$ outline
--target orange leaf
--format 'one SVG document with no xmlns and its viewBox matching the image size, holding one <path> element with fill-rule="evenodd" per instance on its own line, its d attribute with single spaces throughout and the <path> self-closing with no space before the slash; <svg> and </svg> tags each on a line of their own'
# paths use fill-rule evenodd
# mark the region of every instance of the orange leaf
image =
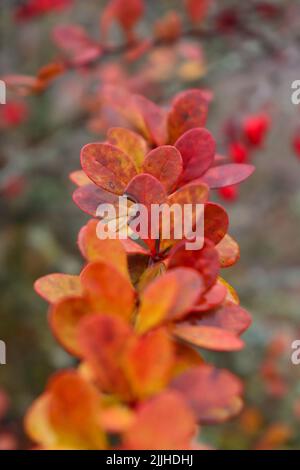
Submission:
<svg viewBox="0 0 300 470">
<path fill-rule="evenodd" d="M 119 404 L 115 404 L 103 409 L 101 416 L 101 423 L 104 429 L 108 432 L 114 434 L 124 433 L 129 427 L 132 423 L 135 417 L 134 412 L 129 408 L 123 405 Z"/>
<path fill-rule="evenodd" d="M 71 172 L 69 176 L 70 180 L 75 184 L 80 187 L 80 186 L 84 186 L 92 183 L 91 182 L 91 181 L 87 176 L 82 170 L 76 170 L 78 171 Z"/>
<path fill-rule="evenodd" d="M 161 324 L 179 319 L 185 316 L 192 308 L 204 289 L 203 281 L 200 275 L 194 270 L 187 268 L 178 268 L 169 271 L 156 279 L 148 285 L 141 295 L 141 302 L 137 320 L 137 328 L 140 333 L 147 331 L 152 328 Z"/>
<path fill-rule="evenodd" d="M 238 243 L 231 237 L 227 233 L 222 240 L 216 245 L 216 249 L 218 253 L 221 266 L 223 267 L 229 267 L 235 264 L 239 260 L 240 256 L 240 251 Z"/>
<path fill-rule="evenodd" d="M 165 329 L 161 328 L 140 337 L 133 337 L 129 343 L 122 362 L 127 377 L 135 397 L 140 400 L 150 396 L 166 387 L 170 377 L 171 369 L 174 359 L 172 343 L 168 333 Z"/>
<path fill-rule="evenodd" d="M 223 278 L 219 277 L 218 280 L 219 285 L 221 285 L 225 287 L 227 292 L 226 291 L 225 303 L 233 303 L 237 305 L 239 305 L 240 301 L 237 293 L 233 287 L 226 281 Z"/>
<path fill-rule="evenodd" d="M 82 297 L 68 297 L 58 302 L 51 308 L 49 318 L 50 325 L 54 335 L 57 339 L 67 351 L 76 356 L 80 356 L 80 348 L 78 342 L 78 330 L 79 324 L 82 318 L 94 312 L 88 300 Z"/>
<path fill-rule="evenodd" d="M 208 197 L 208 188 L 205 184 L 201 184 L 192 182 L 182 187 L 168 197 L 168 201 L 169 205 L 175 204 L 179 204 L 183 206 L 185 204 L 203 204 L 207 201 Z"/>
<path fill-rule="evenodd" d="M 136 174 L 136 168 L 131 158 L 118 148 L 109 144 L 99 143 L 92 143 L 84 146 L 81 152 L 81 162 L 83 170 L 92 181 L 103 189 L 121 195 L 124 191 L 129 182 Z"/>
<path fill-rule="evenodd" d="M 75 275 L 70 275 L 59 273 L 54 273 L 40 278 L 35 282 L 34 287 L 37 293 L 43 298 L 50 303 L 54 303 L 66 297 L 75 296 L 80 296 L 83 291 L 81 286 L 80 277 Z"/>
<path fill-rule="evenodd" d="M 238 338 L 234 333 L 214 326 L 203 326 L 200 324 L 194 325 L 187 322 L 176 325 L 174 332 L 175 336 L 192 344 L 199 347 L 216 351 L 236 351 L 242 349 L 244 345 L 243 341 Z"/>
<path fill-rule="evenodd" d="M 192 367 L 200 366 L 204 361 L 200 355 L 199 352 L 194 349 L 186 343 L 182 342 L 177 342 L 176 340 L 175 344 L 176 348 L 175 353 L 175 359 L 172 374 L 174 378 Z"/>
<path fill-rule="evenodd" d="M 54 79 L 65 71 L 65 67 L 63 63 L 61 62 L 54 62 L 46 65 L 41 68 L 38 72 L 37 78 L 42 81 L 48 82 Z"/>
<path fill-rule="evenodd" d="M 120 317 L 105 315 L 92 315 L 83 320 L 80 326 L 78 337 L 83 357 L 92 369 L 96 380 L 103 390 L 121 395 L 124 399 L 129 398 L 129 388 L 127 380 L 122 369 L 122 361 L 127 343 L 131 335 L 131 329 Z"/>
<path fill-rule="evenodd" d="M 153 265 L 148 267 L 142 274 L 140 277 L 137 288 L 140 292 L 144 290 L 148 284 L 166 272 L 166 267 L 164 263 L 165 262 L 159 262 L 159 261 Z"/>
<path fill-rule="evenodd" d="M 138 408 L 135 420 L 124 435 L 122 448 L 129 450 L 168 450 L 185 449 L 190 448 L 190 442 L 196 430 L 193 414 L 179 395 L 171 391 L 166 391 L 149 401 L 143 404 Z"/>
<path fill-rule="evenodd" d="M 129 277 L 126 252 L 120 240 L 116 239 L 108 239 L 102 240 L 97 237 L 97 226 L 99 222 L 98 220 L 91 220 L 79 231 L 78 241 L 79 247 L 82 254 L 89 262 L 98 261 L 102 261 L 112 265 L 122 274 Z"/>
<path fill-rule="evenodd" d="M 70 450 L 74 449 L 81 450 L 93 450 L 106 448 L 106 440 L 101 426 L 99 417 L 101 410 L 101 396 L 91 383 L 86 382 L 76 371 L 69 370 L 55 375 L 50 381 L 44 394 L 35 401 L 27 413 L 25 421 L 26 430 L 32 440 L 42 445 L 45 449 Z"/>
<path fill-rule="evenodd" d="M 81 281 L 93 308 L 93 310 L 102 313 L 117 315 L 129 321 L 132 315 L 135 304 L 135 292 L 129 280 L 114 267 L 106 263 L 97 261 L 87 265 L 80 275 Z"/>
<path fill-rule="evenodd" d="M 115 127 L 108 130 L 107 136 L 109 143 L 119 148 L 129 156 L 136 164 L 137 168 L 141 168 L 143 161 L 148 149 L 146 141 L 138 134 L 128 129 Z"/>
</svg>

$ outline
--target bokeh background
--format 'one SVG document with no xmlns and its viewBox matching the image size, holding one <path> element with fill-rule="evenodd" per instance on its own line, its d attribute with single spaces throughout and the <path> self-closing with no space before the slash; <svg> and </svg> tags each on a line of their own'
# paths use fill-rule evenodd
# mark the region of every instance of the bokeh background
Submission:
<svg viewBox="0 0 300 470">
<path fill-rule="evenodd" d="M 300 107 L 291 103 L 291 83 L 300 78 L 299 28 L 300 2 L 296 0 L 240 1 L 221 0 L 214 3 L 206 24 L 216 28 L 215 34 L 208 39 L 185 37 L 172 44 L 162 44 L 136 57 L 125 54 L 104 57 L 92 68 L 81 68 L 61 76 L 43 93 L 26 97 L 12 92 L 8 93 L 7 106 L 0 105 L 0 337 L 7 345 L 7 365 L 0 365 L 0 448 L 25 448 L 30 445 L 22 433 L 22 420 L 26 408 L 43 389 L 50 374 L 57 369 L 69 366 L 72 360 L 56 343 L 49 330 L 47 322 L 47 305 L 33 292 L 33 282 L 40 276 L 53 272 L 78 273 L 82 262 L 76 246 L 77 232 L 87 218 L 72 202 L 73 186 L 68 177 L 70 172 L 79 168 L 79 152 L 82 145 L 102 138 L 111 118 L 101 101 L 101 87 L 108 83 L 140 93 L 161 104 L 166 104 L 175 92 L 191 87 L 208 88 L 214 93 L 207 127 L 216 135 L 219 153 L 232 158 L 232 144 L 236 143 L 236 132 L 247 119 L 262 115 L 268 119 L 269 129 L 262 141 L 252 147 L 247 158 L 255 164 L 256 172 L 247 182 L 231 191 L 215 195 L 226 207 L 231 219 L 230 233 L 239 241 L 242 257 L 237 265 L 224 271 L 224 277 L 237 288 L 242 303 L 253 315 L 253 326 L 244 337 L 247 346 L 241 353 L 213 355 L 215 363 L 229 368 L 243 378 L 245 385 L 245 409 L 234 421 L 219 426 L 202 429 L 202 440 L 214 447 L 228 449 L 300 449 L 300 367 L 291 363 L 291 342 L 300 338 Z M 77 23 L 85 26 L 90 35 L 99 41 L 99 19 L 107 1 L 93 0 L 75 0 L 61 8 L 51 6 L 41 11 L 24 9 L 28 1 L 0 0 L 0 75 L 19 74 L 34 75 L 38 69 L 61 54 L 52 41 L 53 28 L 61 24 Z M 181 0 L 147 0 L 147 13 L 136 29 L 140 38 L 152 37 L 154 23 L 172 10 L 180 16 L 185 31 L 190 25 Z M 121 44 L 124 39 L 118 27 L 113 27 L 110 37 L 112 44 Z"/>
</svg>

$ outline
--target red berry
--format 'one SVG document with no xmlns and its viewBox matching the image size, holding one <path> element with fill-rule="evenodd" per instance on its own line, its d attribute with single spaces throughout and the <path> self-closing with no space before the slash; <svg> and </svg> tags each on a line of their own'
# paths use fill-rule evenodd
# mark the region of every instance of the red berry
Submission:
<svg viewBox="0 0 300 470">
<path fill-rule="evenodd" d="M 225 200 L 229 202 L 232 202 L 236 200 L 238 196 L 238 189 L 237 185 L 231 185 L 233 186 L 229 186 L 222 188 L 221 187 L 218 191 L 220 197 Z"/>
<path fill-rule="evenodd" d="M 243 127 L 244 134 L 249 143 L 255 146 L 260 146 L 263 142 L 265 138 L 267 132 L 270 126 L 270 117 L 265 114 L 259 114 L 253 115 L 248 117 L 244 120 Z"/>
<path fill-rule="evenodd" d="M 293 148 L 297 157 L 300 158 L 300 133 L 297 133 L 294 137 L 292 142 L 293 146 Z"/>
<path fill-rule="evenodd" d="M 241 142 L 232 142 L 229 147 L 229 155 L 233 162 L 238 163 L 245 163 L 248 161 L 249 153 L 248 148 Z"/>
<path fill-rule="evenodd" d="M 1 106 L 0 113 L 0 125 L 2 124 L 3 127 L 15 127 L 19 125 L 26 120 L 28 113 L 26 104 L 22 102 L 17 101 L 11 102 L 5 105 Z"/>
</svg>

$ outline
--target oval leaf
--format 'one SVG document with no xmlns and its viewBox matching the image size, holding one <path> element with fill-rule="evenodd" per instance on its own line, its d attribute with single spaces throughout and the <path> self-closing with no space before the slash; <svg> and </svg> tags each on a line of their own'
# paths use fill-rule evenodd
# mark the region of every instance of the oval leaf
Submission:
<svg viewBox="0 0 300 470">
<path fill-rule="evenodd" d="M 211 240 L 214 244 L 218 244 L 223 239 L 227 232 L 229 224 L 229 219 L 227 214 L 224 208 L 218 204 L 212 203 L 206 203 L 204 211 L 204 234 L 205 238 Z"/>
<path fill-rule="evenodd" d="M 254 172 L 255 168 L 253 165 L 245 164 L 226 164 L 210 168 L 200 180 L 204 182 L 212 189 L 222 188 L 240 183 L 248 178 Z"/>
<path fill-rule="evenodd" d="M 59 273 L 54 273 L 40 278 L 35 282 L 34 287 L 37 293 L 43 298 L 50 303 L 55 303 L 66 297 L 72 296 L 81 295 L 83 291 L 81 286 L 80 277 L 75 275 L 70 275 Z"/>
<path fill-rule="evenodd" d="M 127 254 L 120 240 L 116 239 L 108 239 L 102 240 L 97 237 L 97 226 L 99 222 L 98 220 L 90 220 L 87 225 L 86 225 L 80 230 L 78 238 L 78 244 L 81 252 L 85 259 L 90 262 L 95 261 L 103 261 L 112 265 L 123 274 L 128 277 Z"/>
<path fill-rule="evenodd" d="M 175 146 L 179 151 L 182 157 L 183 163 L 183 172 L 180 179 L 180 183 L 181 185 L 200 177 L 204 173 L 208 170 L 213 163 L 216 149 L 216 144 L 210 132 L 203 128 L 195 128 L 186 132 L 176 141 Z"/>
<path fill-rule="evenodd" d="M 185 250 L 185 242 L 181 243 L 174 247 L 174 248 L 170 254 L 168 266 L 169 268 L 182 267 L 186 267 L 193 268 L 201 274 L 204 280 L 207 290 L 216 282 L 219 271 L 219 263 L 218 254 L 212 242 L 206 240 L 204 247 L 200 250 Z"/>
<path fill-rule="evenodd" d="M 188 323 L 181 323 L 175 327 L 174 332 L 175 336 L 195 346 L 210 350 L 219 351 L 234 351 L 241 350 L 244 345 L 243 341 L 238 338 L 234 333 L 214 326 L 198 325 L 192 325 Z"/>
<path fill-rule="evenodd" d="M 98 187 L 94 184 L 89 184 L 87 185 L 81 186 L 74 191 L 73 196 L 73 200 L 78 207 L 86 213 L 94 217 L 98 216 L 97 215 L 97 209 L 100 204 L 111 204 L 115 206 L 117 205 L 119 201 L 118 196 L 114 194 L 104 190 Z"/>
<path fill-rule="evenodd" d="M 130 157 L 117 147 L 109 144 L 99 143 L 92 143 L 84 146 L 81 152 L 81 164 L 84 171 L 92 181 L 103 189 L 121 195 L 131 179 L 137 174 L 135 166 Z"/>
<path fill-rule="evenodd" d="M 218 253 L 220 264 L 223 268 L 232 266 L 239 260 L 240 256 L 240 251 L 238 243 L 231 237 L 227 233 L 218 245 L 216 245 L 216 249 Z"/>
<path fill-rule="evenodd" d="M 132 158 L 138 168 L 141 168 L 143 161 L 148 149 L 146 141 L 138 134 L 130 130 L 125 128 L 116 127 L 108 130 L 107 136 L 109 143 L 119 148 Z"/>
<path fill-rule="evenodd" d="M 94 311 L 101 313 L 111 314 L 120 316 L 129 321 L 132 315 L 135 302 L 135 292 L 129 280 L 114 267 L 106 263 L 98 261 L 88 264 L 82 272 L 80 276 L 83 288 L 84 288 L 90 301 Z"/>
<path fill-rule="evenodd" d="M 184 91 L 178 94 L 173 101 L 171 109 L 168 116 L 168 122 L 169 140 L 172 145 L 180 136 L 190 129 L 200 127 L 204 127 L 206 122 L 208 111 L 208 100 L 204 92 L 193 88 L 192 90 Z"/>
<path fill-rule="evenodd" d="M 191 407 L 200 423 L 220 423 L 235 415 L 240 411 L 242 403 L 240 397 L 242 393 L 243 389 L 241 381 L 227 370 L 221 369 L 217 369 L 210 365 L 202 365 L 202 366 L 192 369 L 184 373 L 172 382 L 171 388 L 180 393 Z"/>
<path fill-rule="evenodd" d="M 145 160 L 143 164 L 143 171 L 150 174 L 159 180 L 165 187 L 169 193 L 175 186 L 182 172 L 183 166 L 182 158 L 178 150 L 172 146 L 166 145 L 155 148 L 146 155 Z"/>
<path fill-rule="evenodd" d="M 143 333 L 154 327 L 167 322 L 175 321 L 185 316 L 192 308 L 203 291 L 204 287 L 203 281 L 200 275 L 194 270 L 187 268 L 178 268 L 170 271 L 156 279 L 148 285 L 141 295 L 140 304 L 137 320 L 137 328 L 140 333 Z"/>
<path fill-rule="evenodd" d="M 238 305 L 228 302 L 228 304 L 217 309 L 212 311 L 196 321 L 196 324 L 200 326 L 212 326 L 226 330 L 230 331 L 238 335 L 240 335 L 250 327 L 252 321 L 249 313 Z"/>
</svg>

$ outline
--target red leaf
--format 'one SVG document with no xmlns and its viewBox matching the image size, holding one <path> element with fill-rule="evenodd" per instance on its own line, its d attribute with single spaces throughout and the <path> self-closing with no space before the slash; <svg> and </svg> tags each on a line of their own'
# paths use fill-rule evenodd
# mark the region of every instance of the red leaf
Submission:
<svg viewBox="0 0 300 470">
<path fill-rule="evenodd" d="M 234 333 L 240 335 L 250 327 L 252 321 L 250 316 L 248 312 L 244 309 L 239 306 L 229 302 L 227 305 L 214 310 L 199 319 L 195 319 L 195 324 L 199 326 L 211 326 L 224 329 Z M 192 321 L 194 325 L 194 321 L 192 320 Z"/>
<path fill-rule="evenodd" d="M 194 128 L 184 133 L 175 143 L 176 148 L 180 151 L 183 161 L 183 174 L 181 175 L 180 182 L 181 185 L 200 177 L 213 163 L 216 147 L 215 142 L 210 132 L 203 128 Z"/>
<path fill-rule="evenodd" d="M 245 180 L 254 172 L 255 168 L 253 165 L 243 164 L 226 164 L 211 168 L 201 177 L 201 181 L 205 182 L 210 188 L 215 189 L 224 187 L 229 186 L 240 183 Z"/>
<path fill-rule="evenodd" d="M 140 95 L 134 95 L 132 98 L 133 102 L 143 119 L 144 124 L 146 132 L 146 136 L 157 145 L 164 145 L 167 140 L 166 115 L 164 111 L 153 102 Z"/>
<path fill-rule="evenodd" d="M 166 202 L 167 196 L 164 186 L 159 181 L 159 180 L 149 174 L 143 173 L 133 178 L 127 187 L 125 193 L 129 198 L 146 207 L 147 213 L 140 212 L 139 219 L 140 223 L 135 227 L 134 220 L 130 225 L 130 227 L 134 232 L 136 228 L 139 229 L 139 235 L 141 239 L 145 241 L 151 250 L 151 251 L 155 251 L 156 239 L 151 237 L 151 233 L 156 233 L 159 237 L 159 226 L 154 224 L 159 222 L 158 220 L 154 220 L 151 216 L 151 209 L 153 204 L 161 204 Z M 141 230 L 142 223 L 145 227 Z M 143 222 L 144 216 L 147 219 Z"/>
<path fill-rule="evenodd" d="M 172 146 L 166 145 L 164 146 L 160 146 L 154 149 L 147 154 L 143 163 L 143 171 L 150 174 L 159 180 L 165 187 L 169 193 L 175 186 L 182 172 L 183 166 L 182 158 L 178 150 Z"/>
<path fill-rule="evenodd" d="M 117 205 L 118 203 L 118 196 L 114 194 L 104 190 L 100 188 L 94 184 L 87 184 L 89 185 L 82 186 L 76 189 L 73 194 L 73 199 L 76 205 L 82 210 L 88 214 L 94 217 L 97 215 L 97 209 L 100 204 L 105 204 L 105 203 Z"/>
<path fill-rule="evenodd" d="M 151 175 L 146 173 L 142 173 L 134 177 L 126 188 L 124 193 L 129 197 L 141 204 L 145 205 L 150 210 L 152 204 L 160 204 L 166 202 L 167 195 L 164 187 L 157 178 Z"/>
<path fill-rule="evenodd" d="M 72 61 L 75 61 L 76 65 L 83 65 L 99 56 L 101 53 L 101 47 L 94 42 L 87 34 L 83 27 L 77 25 L 61 25 L 54 28 L 53 33 L 53 40 L 57 47 L 69 56 Z"/>
<path fill-rule="evenodd" d="M 202 295 L 200 300 L 198 304 L 192 308 L 194 312 L 205 312 L 212 309 L 217 307 L 223 303 L 226 297 L 227 291 L 226 287 L 224 285 L 217 283 L 209 290 Z"/>
<path fill-rule="evenodd" d="M 107 6 L 104 10 L 100 19 L 100 23 L 102 34 L 102 38 L 105 39 L 109 29 L 113 21 L 116 20 L 120 25 L 123 29 L 129 39 L 132 39 L 132 30 L 135 25 L 144 13 L 144 4 L 143 0 L 111 0 Z"/>
<path fill-rule="evenodd" d="M 202 366 L 189 370 L 173 380 L 171 388 L 180 393 L 192 408 L 199 422 L 204 423 L 217 423 L 225 421 L 239 412 L 242 404 L 240 396 L 243 390 L 242 384 L 240 380 L 228 371 L 223 369 L 217 369 L 210 365 L 202 365 Z"/>
<path fill-rule="evenodd" d="M 92 143 L 84 146 L 81 152 L 81 160 L 82 168 L 88 176 L 95 184 L 108 191 L 122 195 L 129 182 L 136 174 L 136 169 L 134 164 L 130 157 L 117 147 L 108 144 L 98 143 Z"/>
<path fill-rule="evenodd" d="M 171 109 L 168 116 L 168 123 L 169 139 L 170 143 L 174 143 L 179 137 L 187 131 L 193 128 L 205 126 L 208 110 L 208 100 L 204 92 L 193 88 L 192 90 L 184 91 L 178 94 L 173 101 Z"/>
<path fill-rule="evenodd" d="M 227 232 L 229 223 L 229 219 L 227 214 L 224 208 L 218 204 L 212 203 L 206 203 L 204 213 L 204 236 L 215 244 L 218 244 L 223 238 Z"/>
<path fill-rule="evenodd" d="M 185 250 L 185 242 L 183 242 L 174 247 L 170 254 L 168 265 L 169 268 L 180 267 L 180 266 L 192 268 L 199 272 L 203 278 L 207 289 L 209 289 L 216 281 L 219 271 L 219 259 L 218 254 L 212 242 L 206 240 L 204 247 L 200 250 Z"/>
</svg>

